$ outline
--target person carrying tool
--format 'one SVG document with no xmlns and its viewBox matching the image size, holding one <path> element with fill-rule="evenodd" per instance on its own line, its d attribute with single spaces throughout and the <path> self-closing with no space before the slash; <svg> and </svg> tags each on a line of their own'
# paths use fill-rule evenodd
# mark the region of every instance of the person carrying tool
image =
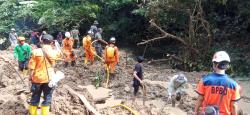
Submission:
<svg viewBox="0 0 250 115">
<path fill-rule="evenodd" d="M 86 66 L 89 60 L 91 63 L 93 63 L 94 59 L 94 52 L 95 54 L 94 50 L 95 51 L 91 44 L 92 42 L 92 38 L 93 34 L 92 31 L 88 31 L 88 35 L 84 37 L 82 42 L 83 42 L 84 51 L 85 55 L 84 63 Z"/>
<path fill-rule="evenodd" d="M 230 58 L 226 51 L 219 51 L 214 54 L 214 55 L 212 60 L 214 72 L 207 75 L 203 76 L 201 80 L 197 86 L 196 90 L 195 90 L 199 95 L 196 103 L 194 115 L 200 115 L 200 113 L 208 115 L 220 115 L 218 114 L 225 115 L 236 115 L 238 106 L 236 102 L 240 100 L 240 88 L 236 81 L 233 80 L 224 72 L 229 68 Z M 202 108 L 202 112 L 199 111 L 201 106 Z"/>
<path fill-rule="evenodd" d="M 57 50 L 53 49 L 53 38 L 48 36 L 44 36 L 42 43 L 43 42 L 42 48 L 38 48 L 33 50 L 31 58 L 29 64 L 29 69 L 31 70 L 29 80 L 30 80 L 32 84 L 31 89 L 32 95 L 29 104 L 30 104 L 29 109 L 29 111 L 30 115 L 36 115 L 37 109 L 39 105 L 41 95 L 43 92 L 44 100 L 41 105 L 41 109 L 42 115 L 47 115 L 49 114 L 49 110 L 51 103 L 52 99 L 52 95 L 54 88 L 49 86 L 49 83 L 52 78 L 53 80 L 52 76 L 54 75 L 54 68 L 53 68 L 55 64 L 57 59 L 61 59 L 58 57 L 59 53 Z"/>
<path fill-rule="evenodd" d="M 115 71 L 115 67 L 119 62 L 119 53 L 117 45 L 116 47 L 115 44 L 116 40 L 115 37 L 111 37 L 109 43 L 105 48 L 104 54 L 104 58 L 106 66 L 106 67 L 109 71 L 108 72 L 112 75 L 114 75 Z"/>
<path fill-rule="evenodd" d="M 102 39 L 102 34 L 101 36 L 102 32 L 102 28 L 98 28 L 97 32 L 94 37 L 95 41 L 96 40 L 98 41 L 94 44 L 96 52 L 98 56 L 102 57 L 103 53 L 102 43 L 103 44 L 109 45 L 108 44 L 108 43 Z"/>
<path fill-rule="evenodd" d="M 71 36 L 69 32 L 66 32 L 65 35 L 66 38 L 64 39 L 62 45 L 63 53 L 64 53 L 66 57 L 65 58 L 65 67 L 67 67 L 69 62 L 71 62 L 71 66 L 75 66 L 76 63 L 75 60 L 76 59 L 74 54 L 73 49 L 74 40 L 75 39 L 71 38 Z"/>
<path fill-rule="evenodd" d="M 12 48 L 16 46 L 17 44 L 18 35 L 17 34 L 15 29 L 13 28 L 11 28 L 11 32 L 9 34 L 9 40 L 11 43 Z"/>
<path fill-rule="evenodd" d="M 139 87 L 142 87 L 143 83 L 144 85 L 143 78 L 143 71 L 142 64 L 141 64 L 144 60 L 145 59 L 141 56 L 138 56 L 137 58 L 137 62 L 138 62 L 135 66 L 133 76 L 134 76 L 133 81 L 134 92 L 134 96 L 133 101 L 135 101 L 136 96 L 139 90 Z"/>
<path fill-rule="evenodd" d="M 180 101 L 182 95 L 185 94 L 186 94 L 184 86 L 187 82 L 187 79 L 184 74 L 180 73 L 178 75 L 174 75 L 171 79 L 168 87 L 168 101 L 170 101 L 171 100 L 174 107 L 175 105 L 175 100 Z"/>
<path fill-rule="evenodd" d="M 18 40 L 18 44 L 14 49 L 14 58 L 18 63 L 19 67 L 19 71 L 21 71 L 21 73 L 25 76 L 27 75 L 28 71 L 28 66 L 29 60 L 31 56 L 31 49 L 30 44 L 29 46 L 26 42 L 25 44 L 25 38 L 23 37 L 19 37 Z"/>
</svg>

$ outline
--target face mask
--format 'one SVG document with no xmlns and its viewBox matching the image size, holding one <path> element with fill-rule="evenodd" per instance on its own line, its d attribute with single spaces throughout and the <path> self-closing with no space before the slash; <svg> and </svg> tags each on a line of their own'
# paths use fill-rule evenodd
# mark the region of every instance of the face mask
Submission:
<svg viewBox="0 0 250 115">
<path fill-rule="evenodd" d="M 222 70 L 228 69 L 229 67 L 229 62 L 225 61 L 221 61 L 223 62 L 214 62 L 214 66 Z"/>
</svg>

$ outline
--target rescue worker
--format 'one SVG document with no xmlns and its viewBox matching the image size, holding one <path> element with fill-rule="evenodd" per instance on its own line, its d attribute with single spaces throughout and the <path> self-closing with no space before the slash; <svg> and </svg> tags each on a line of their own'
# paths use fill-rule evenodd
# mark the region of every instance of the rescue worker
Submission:
<svg viewBox="0 0 250 115">
<path fill-rule="evenodd" d="M 102 39 L 102 34 L 101 36 L 102 32 L 102 28 L 98 28 L 97 33 L 96 33 L 94 38 L 96 38 L 94 39 L 98 41 L 93 45 L 95 45 L 95 49 L 98 56 L 102 57 L 103 53 L 102 43 L 103 44 L 109 45 L 108 44 L 108 43 Z"/>
<path fill-rule="evenodd" d="M 64 53 L 66 57 L 65 58 L 65 67 L 67 67 L 69 62 L 71 62 L 71 66 L 75 66 L 75 62 L 76 64 L 75 59 L 76 59 L 74 54 L 73 49 L 74 40 L 75 39 L 71 38 L 71 36 L 69 32 L 66 32 L 65 35 L 66 38 L 64 39 L 62 45 L 63 53 Z"/>
<path fill-rule="evenodd" d="M 138 62 L 135 66 L 133 76 L 134 76 L 133 81 L 134 92 L 134 96 L 133 101 L 135 101 L 136 96 L 139 90 L 139 87 L 143 87 L 142 86 L 144 82 L 143 81 L 143 71 L 142 64 L 141 64 L 144 60 L 145 59 L 141 56 L 138 56 L 137 58 L 137 62 Z"/>
<path fill-rule="evenodd" d="M 178 75 L 174 75 L 171 79 L 168 87 L 168 101 L 170 101 L 171 100 L 174 107 L 175 105 L 175 100 L 178 101 L 180 101 L 182 95 L 185 94 L 186 94 L 184 85 L 187 83 L 187 79 L 184 74 L 180 73 Z"/>
<path fill-rule="evenodd" d="M 95 20 L 93 24 L 92 26 L 91 24 L 90 31 L 92 31 L 94 35 L 95 37 L 96 32 L 97 34 L 98 26 L 99 24 L 97 20 Z"/>
<path fill-rule="evenodd" d="M 29 64 L 29 69 L 31 70 L 29 80 L 30 80 L 32 84 L 31 89 L 32 94 L 31 99 L 29 103 L 30 104 L 29 109 L 29 111 L 30 115 L 36 115 L 37 109 L 39 105 L 41 95 L 43 92 L 44 100 L 41 104 L 41 109 L 42 115 L 47 115 L 49 114 L 49 110 L 51 103 L 52 99 L 52 95 L 54 88 L 48 85 L 51 78 L 52 80 L 52 75 L 54 74 L 54 70 L 53 66 L 55 65 L 55 61 L 58 59 L 60 59 L 60 57 L 57 57 L 60 55 L 59 52 L 54 49 L 53 48 L 53 38 L 48 36 L 44 36 L 42 43 L 43 42 L 42 48 L 38 48 L 33 50 L 31 58 Z"/>
<path fill-rule="evenodd" d="M 106 66 L 106 67 L 109 71 L 111 75 L 114 75 L 115 71 L 115 67 L 119 62 L 119 53 L 117 45 L 116 47 L 115 44 L 116 40 L 115 37 L 111 37 L 109 43 L 105 48 L 104 54 L 104 58 Z"/>
<path fill-rule="evenodd" d="M 228 76 L 225 72 L 229 67 L 230 59 L 229 55 L 224 51 L 219 51 L 214 54 L 214 55 L 212 60 L 214 72 L 207 75 L 203 76 L 201 80 L 197 86 L 197 89 L 195 90 L 199 95 L 196 103 L 195 110 L 195 115 L 200 115 L 200 107 L 202 107 L 202 111 L 201 113 L 209 115 L 219 115 L 217 114 L 224 115 L 236 115 L 237 113 L 237 107 L 238 107 L 237 103 L 240 99 L 240 88 L 238 84 Z"/>
<path fill-rule="evenodd" d="M 79 34 L 79 30 L 77 28 L 79 27 L 75 26 L 74 26 L 72 31 L 71 29 L 71 33 L 73 40 L 74 38 L 74 47 L 76 45 L 75 49 L 76 48 L 79 48 L 80 47 Z"/>
<path fill-rule="evenodd" d="M 88 35 L 84 37 L 82 43 L 83 41 L 83 44 L 85 56 L 84 64 L 87 65 L 87 64 L 89 60 L 92 64 L 94 60 L 94 52 L 95 54 L 94 50 L 95 51 L 91 44 L 92 42 L 92 38 L 93 34 L 92 31 L 88 31 Z"/>
<path fill-rule="evenodd" d="M 28 71 L 28 66 L 29 60 L 31 56 L 31 49 L 30 44 L 29 46 L 26 42 L 25 44 L 25 38 L 23 37 L 19 37 L 18 40 L 18 44 L 14 49 L 14 58 L 18 63 L 19 67 L 19 71 L 21 71 L 21 73 L 25 76 L 27 75 Z"/>
<path fill-rule="evenodd" d="M 13 28 L 11 28 L 11 32 L 9 34 L 9 40 L 11 43 L 12 48 L 16 46 L 17 44 L 18 35 L 17 34 L 15 29 Z"/>
<path fill-rule="evenodd" d="M 56 39 L 60 45 L 61 47 L 63 38 L 62 32 L 58 32 Z"/>
</svg>

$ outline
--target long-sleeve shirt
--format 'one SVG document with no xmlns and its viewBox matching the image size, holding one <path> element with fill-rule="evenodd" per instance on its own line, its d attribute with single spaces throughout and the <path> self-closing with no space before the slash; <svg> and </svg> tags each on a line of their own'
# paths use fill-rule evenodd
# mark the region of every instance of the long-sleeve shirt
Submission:
<svg viewBox="0 0 250 115">
<path fill-rule="evenodd" d="M 31 49 L 30 45 L 29 45 L 25 43 L 22 45 L 17 45 L 14 49 L 14 58 L 17 59 L 19 60 L 17 61 L 25 61 L 25 60 L 30 58 L 31 56 Z"/>
</svg>

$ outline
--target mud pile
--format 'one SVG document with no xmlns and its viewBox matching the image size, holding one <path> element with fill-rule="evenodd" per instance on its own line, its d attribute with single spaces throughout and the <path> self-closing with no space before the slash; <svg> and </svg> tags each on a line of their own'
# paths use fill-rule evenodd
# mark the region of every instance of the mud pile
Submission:
<svg viewBox="0 0 250 115">
<path fill-rule="evenodd" d="M 56 66 L 56 70 L 62 70 L 66 76 L 58 85 L 54 90 L 51 108 L 51 115 L 86 115 L 90 113 L 83 104 L 79 97 L 69 92 L 64 86 L 68 86 L 76 92 L 85 96 L 91 105 L 99 112 L 103 115 L 129 115 L 132 113 L 120 106 L 112 107 L 116 105 L 122 104 L 132 109 L 136 113 L 140 115 L 167 115 L 165 114 L 174 115 L 176 114 L 181 115 L 192 114 L 197 94 L 194 92 L 195 84 L 199 81 L 200 77 L 206 72 L 183 72 L 187 77 L 190 83 L 186 86 L 188 95 L 184 96 L 181 101 L 176 103 L 176 107 L 172 107 L 172 104 L 167 102 L 167 88 L 169 80 L 172 76 L 181 71 L 170 69 L 165 63 L 157 64 L 148 64 L 147 61 L 143 64 L 144 68 L 144 80 L 146 87 L 146 96 L 143 96 L 143 92 L 140 88 L 138 96 L 134 102 L 132 101 L 133 95 L 133 90 L 132 83 L 134 66 L 136 62 L 133 58 L 132 54 L 128 54 L 121 50 L 121 58 L 114 77 L 111 77 L 107 89 L 106 86 L 106 79 L 104 65 L 101 61 L 97 61 L 88 66 L 84 66 L 82 58 L 77 60 L 77 63 L 75 67 L 64 67 L 63 62 L 59 62 Z M 31 96 L 29 89 L 30 85 L 27 77 L 23 77 L 25 84 L 23 84 L 18 76 L 13 69 L 10 69 L 5 62 L 1 61 L 0 66 L 2 68 L 0 71 L 0 113 L 8 115 L 22 115 L 28 113 L 28 104 L 27 102 Z M 102 82 L 101 86 L 103 90 L 95 89 L 95 80 L 97 73 L 101 74 Z M 13 59 L 12 54 L 7 51 L 0 51 L 7 59 Z M 95 93 L 102 98 L 100 100 L 96 100 Z M 145 99 L 145 105 L 143 105 L 143 99 Z M 111 90 L 106 92 L 104 90 Z M 105 95 L 107 97 L 101 97 Z"/>
</svg>

